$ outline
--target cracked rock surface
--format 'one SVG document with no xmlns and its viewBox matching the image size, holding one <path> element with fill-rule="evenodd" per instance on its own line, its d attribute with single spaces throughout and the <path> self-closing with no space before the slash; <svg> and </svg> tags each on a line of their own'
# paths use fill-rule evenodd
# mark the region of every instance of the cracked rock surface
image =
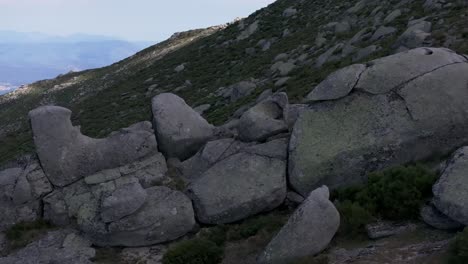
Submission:
<svg viewBox="0 0 468 264">
<path fill-rule="evenodd" d="M 220 161 L 207 170 L 189 186 L 188 191 L 193 201 L 197 217 L 200 222 L 210 224 L 221 224 L 234 222 L 255 214 L 273 209 L 280 205 L 284 200 L 287 194 L 286 181 L 286 162 L 287 140 L 279 139 L 267 143 L 248 148 L 226 158 Z M 265 155 L 265 153 L 273 153 L 273 155 Z"/>
<path fill-rule="evenodd" d="M 326 101 L 312 105 L 310 110 L 306 110 L 296 122 L 292 135 L 289 150 L 289 178 L 291 186 L 303 196 L 315 188 L 324 184 L 332 188 L 356 184 L 365 180 L 364 175 L 371 171 L 383 169 L 393 165 L 406 163 L 415 160 L 421 160 L 430 156 L 435 152 L 446 153 L 468 141 L 468 107 L 465 103 L 468 99 L 468 64 L 465 58 L 446 49 L 421 48 L 371 61 L 362 74 L 355 88 L 344 98 L 334 101 Z"/>
</svg>

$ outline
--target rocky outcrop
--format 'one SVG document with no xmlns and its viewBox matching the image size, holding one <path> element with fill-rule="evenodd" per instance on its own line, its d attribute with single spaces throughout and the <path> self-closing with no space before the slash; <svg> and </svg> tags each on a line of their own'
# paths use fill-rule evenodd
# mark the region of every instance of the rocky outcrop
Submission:
<svg viewBox="0 0 468 264">
<path fill-rule="evenodd" d="M 143 189 L 136 178 L 124 177 L 113 180 L 109 180 L 94 184 L 88 184 L 83 180 L 53 192 L 44 199 L 44 218 L 57 225 L 67 225 L 76 221 L 80 230 L 95 244 L 102 246 L 145 246 L 174 240 L 192 230 L 195 224 L 193 208 L 190 200 L 181 192 L 173 191 L 166 187 L 154 187 Z"/>
<path fill-rule="evenodd" d="M 463 147 L 455 152 L 446 167 L 437 183 L 433 187 L 433 192 L 434 196 L 433 203 L 436 208 L 445 215 L 459 223 L 464 225 L 468 225 L 468 179 L 466 176 L 468 172 L 468 147 Z"/>
<path fill-rule="evenodd" d="M 193 201 L 197 217 L 200 222 L 210 224 L 218 224 L 234 222 L 255 214 L 273 209 L 280 205 L 284 201 L 287 192 L 286 183 L 286 154 L 287 142 L 284 138 L 259 145 L 253 146 L 219 161 L 206 171 L 188 187 L 189 194 Z"/>
<path fill-rule="evenodd" d="M 420 215 L 422 220 L 428 225 L 438 229 L 445 230 L 455 230 L 460 229 L 464 227 L 465 226 L 451 219 L 447 216 L 442 213 L 432 204 L 427 204 L 429 205 L 425 205 L 421 208 Z"/>
<path fill-rule="evenodd" d="M 250 109 L 242 115 L 237 126 L 239 133 L 240 139 L 244 141 L 263 141 L 272 136 L 288 131 L 287 116 L 288 118 L 288 96 L 284 93 L 280 93 L 273 95 L 269 98 L 262 101 Z"/>
<path fill-rule="evenodd" d="M 183 99 L 173 94 L 167 93 L 163 93 L 153 98 L 152 103 L 152 109 L 154 117 L 154 125 L 157 139 L 159 144 L 159 148 L 164 155 L 168 158 L 175 157 L 184 160 L 190 157 L 198 151 L 207 141 L 213 137 L 213 133 L 214 127 L 207 122 L 203 117 L 187 105 Z"/>
<path fill-rule="evenodd" d="M 259 258 L 259 263 L 272 264 L 281 264 L 296 261 L 304 257 L 313 256 L 319 253 L 325 249 L 333 238 L 339 227 L 340 223 L 340 216 L 336 208 L 329 200 L 329 189 L 325 186 L 311 192 L 309 196 L 293 214 L 285 225 L 268 245 Z"/>
<path fill-rule="evenodd" d="M 48 233 L 42 238 L 34 242 L 4 258 L 0 258 L 0 263 L 10 264 L 41 263 L 56 263 L 79 264 L 89 264 L 94 263 L 90 260 L 96 255 L 95 249 L 91 247 L 91 242 L 80 236 L 74 231 L 65 229 L 66 230 L 53 231 Z"/>
<path fill-rule="evenodd" d="M 84 177 L 105 169 L 109 169 L 121 166 L 157 153 L 157 144 L 149 122 L 140 123 L 115 133 L 104 139 L 95 139 L 82 135 L 78 127 L 73 127 L 70 120 L 71 110 L 56 106 L 44 106 L 33 110 L 29 114 L 33 131 L 36 150 L 42 166 L 49 180 L 56 186 L 65 186 L 74 182 Z"/>
<path fill-rule="evenodd" d="M 349 94 L 341 99 L 333 101 L 326 101 L 312 105 L 309 110 L 304 111 L 296 123 L 291 137 L 289 161 L 289 178 L 291 186 L 302 195 L 306 195 L 313 189 L 324 184 L 334 188 L 363 182 L 368 172 L 411 161 L 424 159 L 436 153 L 447 153 L 452 149 L 468 141 L 468 108 L 465 102 L 468 100 L 468 90 L 466 89 L 468 65 L 465 58 L 446 49 L 419 48 L 411 51 L 397 54 L 370 62 Z M 347 86 L 347 79 L 342 83 L 335 83 L 336 87 Z M 451 80 L 448 86 L 446 80 Z"/>
<path fill-rule="evenodd" d="M 36 161 L 31 161 L 24 167 L 16 167 L 0 171 L 0 211 L 2 212 L 0 215 L 0 231 L 4 230 L 20 222 L 29 222 L 37 220 L 41 215 L 41 198 L 43 197 L 52 191 L 52 186 L 39 165 Z"/>
<path fill-rule="evenodd" d="M 352 89 L 354 88 L 360 77 L 366 68 L 366 66 L 361 64 L 356 64 L 344 68 L 335 72 L 330 75 L 314 89 L 307 95 L 306 100 L 315 101 L 329 100 L 333 100 L 341 98 L 349 94 Z"/>
</svg>

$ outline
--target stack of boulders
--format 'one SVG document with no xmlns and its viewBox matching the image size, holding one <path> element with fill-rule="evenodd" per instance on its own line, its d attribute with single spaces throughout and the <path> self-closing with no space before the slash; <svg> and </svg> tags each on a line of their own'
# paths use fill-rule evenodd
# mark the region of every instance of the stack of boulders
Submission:
<svg viewBox="0 0 468 264">
<path fill-rule="evenodd" d="M 43 106 L 29 112 L 39 161 L 31 161 L 22 167 L 12 168 L 0 172 L 1 208 L 9 213 L 1 215 L 0 231 L 20 221 L 32 221 L 41 216 L 58 226 L 75 226 L 93 245 L 137 247 L 173 241 L 196 229 L 197 224 L 221 224 L 232 223 L 278 207 L 289 197 L 301 204 L 259 257 L 259 263 L 285 263 L 324 251 L 339 228 L 340 217 L 329 197 L 329 189 L 361 183 L 368 172 L 429 157 L 435 153 L 444 153 L 468 143 L 468 63 L 466 58 L 447 49 L 419 48 L 362 64 L 353 65 L 333 73 L 307 95 L 308 105 L 289 104 L 287 95 L 281 92 L 265 95 L 228 126 L 214 127 L 175 94 L 159 94 L 152 100 L 153 122 L 142 122 L 113 133 L 106 138 L 96 139 L 85 136 L 70 121 L 71 110 L 55 106 Z M 468 186 L 464 176 L 468 149 L 464 148 L 455 153 L 434 189 L 434 201 L 423 210 L 425 218 L 435 226 L 457 227 L 468 224 Z M 175 180 L 165 164 L 169 161 L 180 173 Z M 184 181 L 186 188 L 176 190 L 173 183 L 177 180 Z"/>
</svg>

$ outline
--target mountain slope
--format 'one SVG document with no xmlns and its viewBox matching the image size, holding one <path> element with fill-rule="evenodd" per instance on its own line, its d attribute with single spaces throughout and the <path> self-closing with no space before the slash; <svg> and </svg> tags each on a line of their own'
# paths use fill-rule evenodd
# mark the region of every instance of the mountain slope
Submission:
<svg viewBox="0 0 468 264">
<path fill-rule="evenodd" d="M 31 150 L 31 136 L 27 120 L 27 112 L 39 105 L 54 104 L 73 109 L 73 123 L 81 125 L 83 133 L 93 136 L 105 136 L 110 132 L 138 121 L 150 119 L 151 114 L 149 100 L 156 94 L 170 91 L 182 96 L 192 107 L 207 104 L 211 106 L 204 114 L 213 124 L 220 124 L 229 119 L 236 110 L 253 101 L 263 91 L 285 89 L 293 102 L 300 102 L 313 87 L 332 71 L 355 62 L 365 61 L 393 53 L 407 46 L 444 46 L 461 53 L 468 53 L 468 14 L 465 1 L 449 1 L 443 6 L 430 6 L 424 0 L 402 1 L 341 1 L 279 0 L 273 4 L 256 12 L 247 18 L 229 25 L 177 34 L 170 39 L 109 67 L 61 76 L 55 79 L 34 83 L 10 95 L 0 97 L 0 161 L 6 161 Z M 254 90 L 237 100 L 226 99 L 223 95 L 225 88 L 242 81 L 248 81 L 253 84 Z M 414 25 L 423 25 L 419 30 L 406 33 Z"/>
</svg>

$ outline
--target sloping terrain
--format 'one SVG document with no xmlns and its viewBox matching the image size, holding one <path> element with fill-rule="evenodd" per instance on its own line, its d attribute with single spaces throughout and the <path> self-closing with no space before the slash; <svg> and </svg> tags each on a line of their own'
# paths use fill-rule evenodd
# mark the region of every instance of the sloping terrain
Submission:
<svg viewBox="0 0 468 264">
<path fill-rule="evenodd" d="M 427 4 L 424 0 L 402 1 L 307 1 L 279 0 L 268 7 L 258 11 L 247 18 L 229 25 L 177 34 L 168 40 L 145 50 L 125 60 L 105 68 L 64 75 L 56 79 L 34 83 L 10 95 L 0 97 L 0 163 L 32 150 L 32 141 L 26 113 L 39 105 L 50 104 L 64 106 L 73 110 L 73 122 L 80 125 L 84 134 L 101 137 L 117 129 L 142 120 L 149 120 L 151 113 L 148 103 L 153 96 L 162 92 L 173 92 L 184 98 L 192 107 L 209 104 L 210 108 L 204 114 L 209 121 L 217 125 L 229 119 L 235 111 L 252 101 L 263 91 L 285 89 L 292 102 L 300 102 L 308 91 L 334 70 L 356 62 L 362 62 L 393 53 L 405 46 L 410 49 L 419 46 L 439 46 L 448 47 L 462 54 L 468 53 L 467 38 L 468 10 L 459 5 L 462 1 L 446 4 Z M 253 88 L 238 98 L 227 100 L 224 88 L 242 81 L 248 81 Z M 410 30 L 415 24 L 421 26 L 416 33 Z M 417 23 L 419 19 L 428 23 Z"/>
</svg>

